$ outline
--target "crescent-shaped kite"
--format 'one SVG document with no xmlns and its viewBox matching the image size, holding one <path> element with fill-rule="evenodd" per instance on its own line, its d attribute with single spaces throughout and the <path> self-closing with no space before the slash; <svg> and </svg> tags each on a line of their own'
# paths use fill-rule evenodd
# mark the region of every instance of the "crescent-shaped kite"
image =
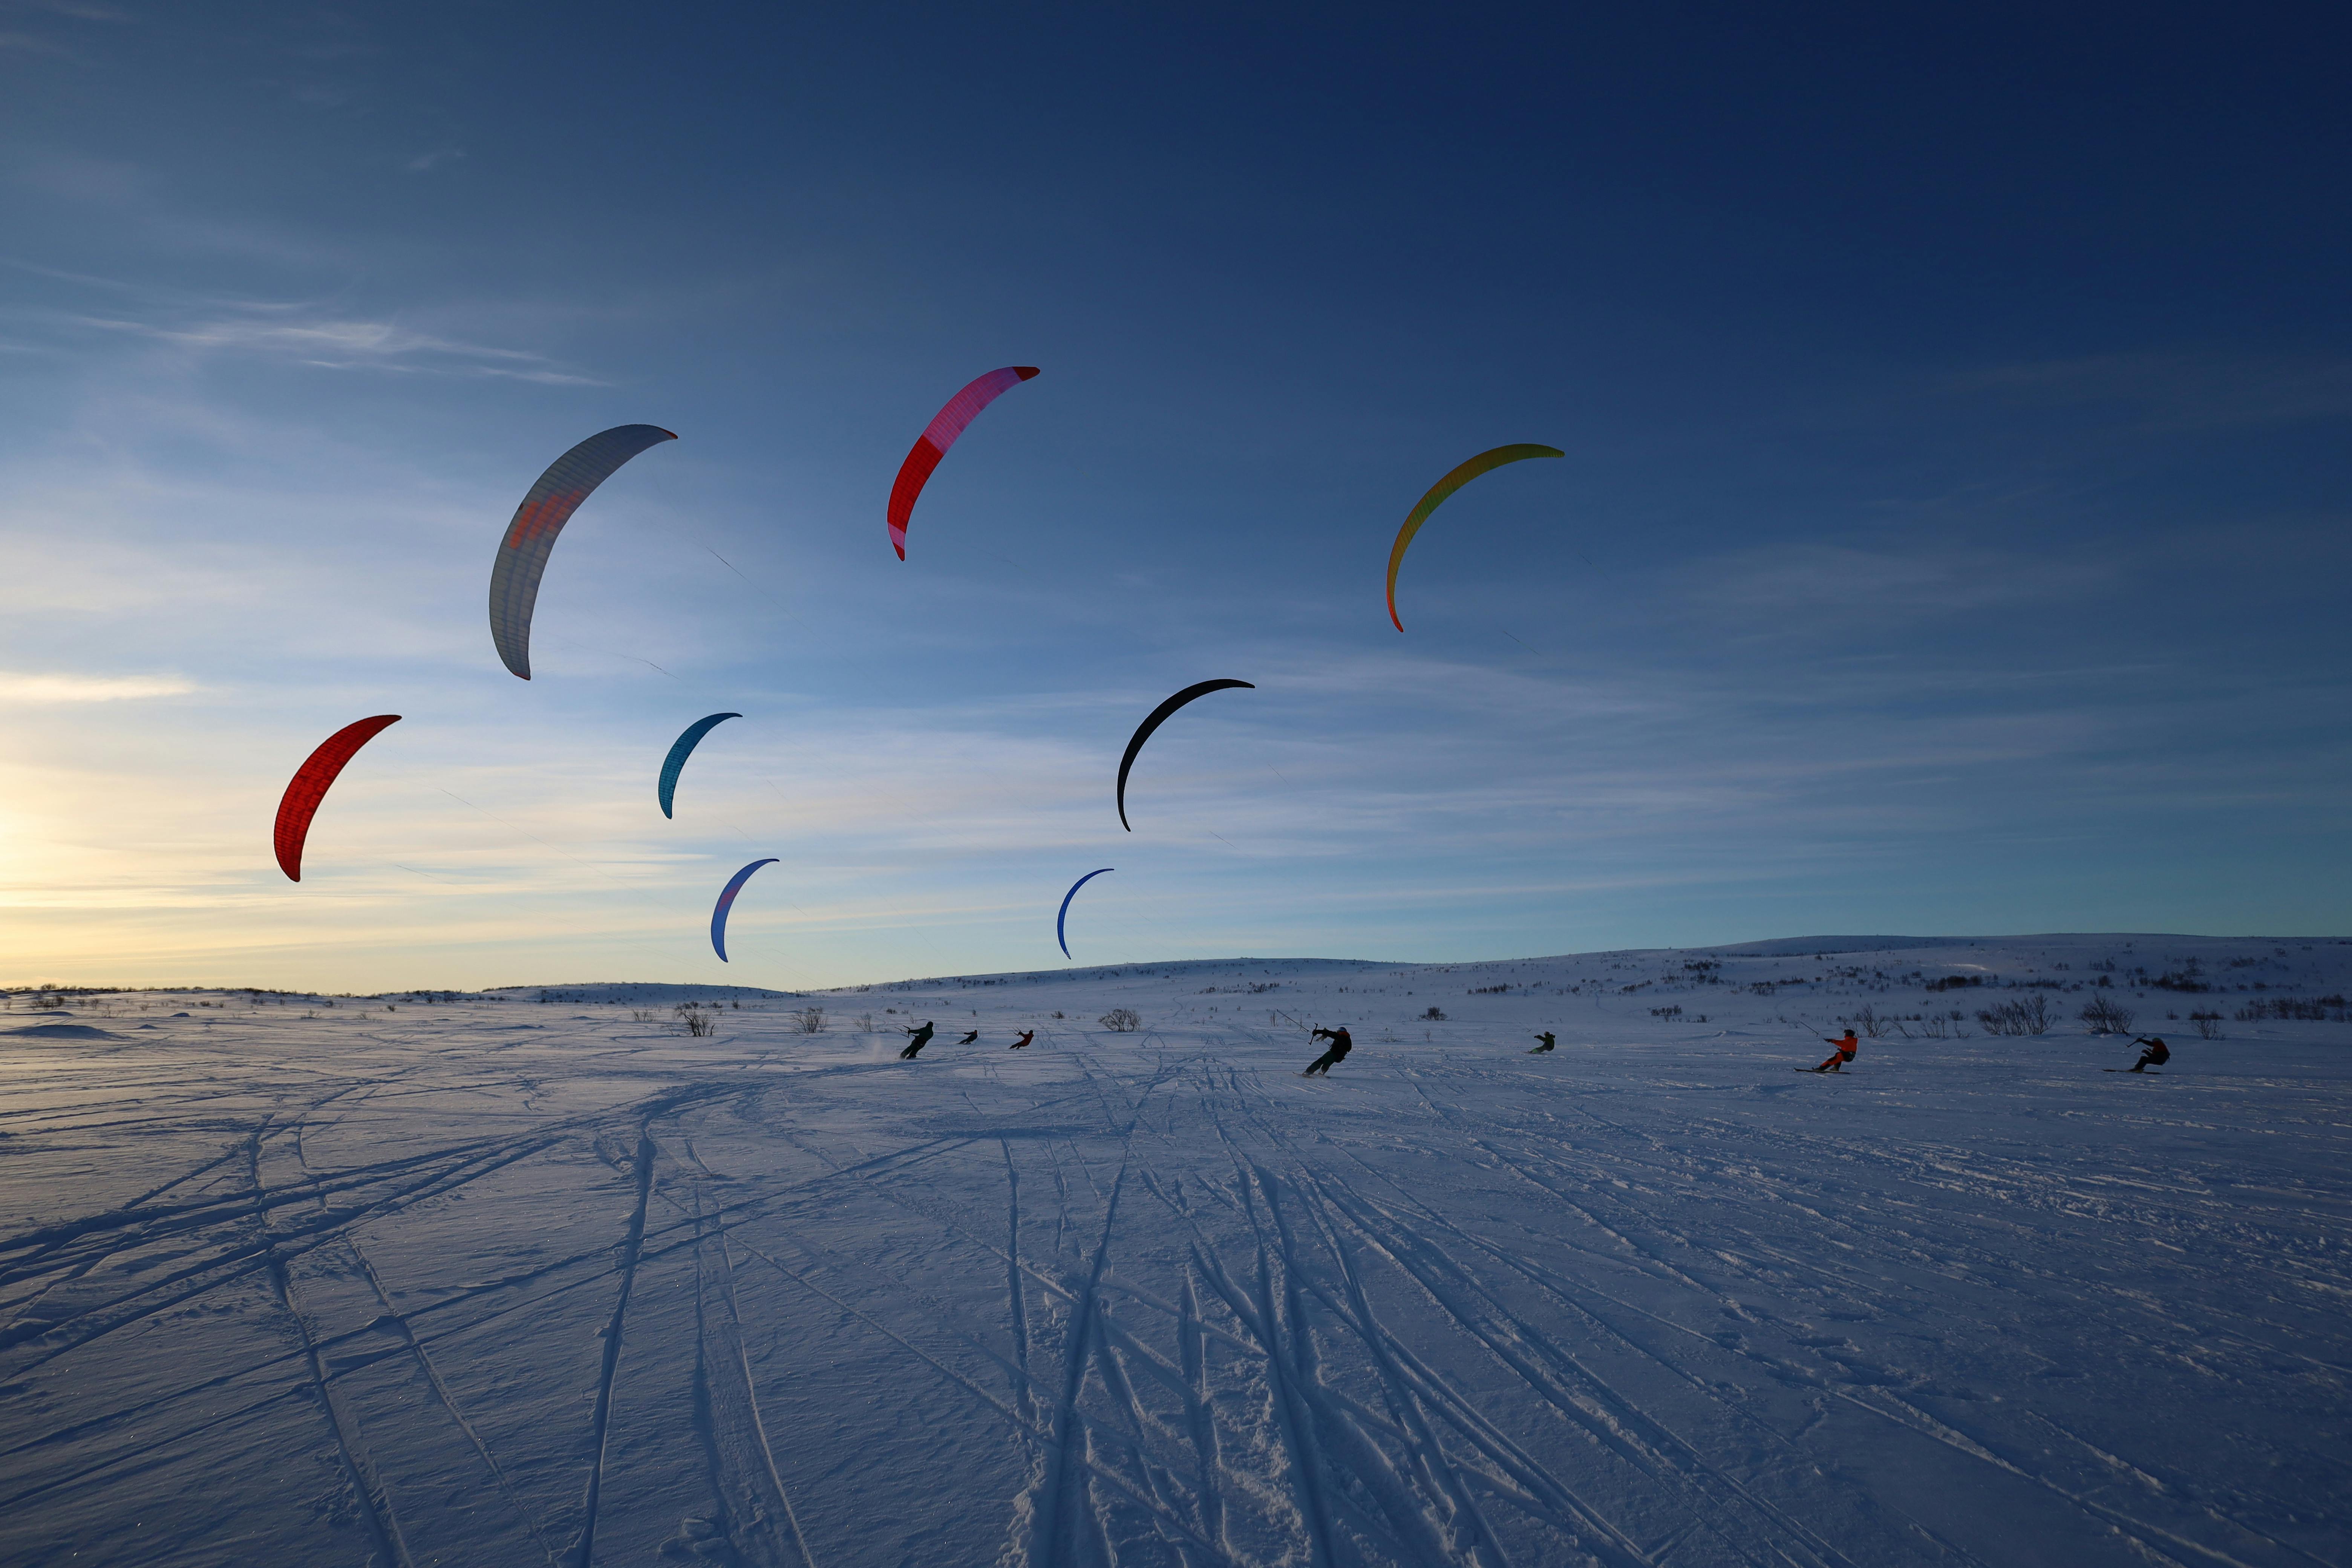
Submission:
<svg viewBox="0 0 2352 1568">
<path fill-rule="evenodd" d="M 711 919 L 710 936 L 714 950 L 722 962 L 729 962 L 724 943 L 726 927 L 730 910 L 742 888 L 756 871 L 766 865 L 777 863 L 776 857 L 752 861 L 734 874 L 718 898 Z"/>
<path fill-rule="evenodd" d="M 696 721 L 680 734 L 670 749 L 661 768 L 657 786 L 658 802 L 666 817 L 673 816 L 674 792 L 687 760 L 708 732 L 723 721 L 743 716 L 736 712 L 721 712 Z"/>
<path fill-rule="evenodd" d="M 898 471 L 888 500 L 887 523 L 890 538 L 899 559 L 905 560 L 907 528 L 916 500 L 950 447 L 988 405 L 1010 387 L 1041 374 L 1036 366 L 1012 366 L 992 371 L 968 384 L 940 409 L 914 445 Z"/>
<path fill-rule="evenodd" d="M 675 433 L 649 425 L 629 425 L 605 430 L 576 445 L 551 464 L 533 485 L 513 516 L 496 557 L 488 593 L 488 616 L 495 647 L 507 668 L 519 678 L 530 679 L 530 633 L 540 583 L 558 535 L 575 510 L 599 485 L 635 455 L 660 442 L 676 439 Z"/>
<path fill-rule="evenodd" d="M 293 775 L 282 797 L 275 822 L 274 848 L 278 866 L 292 882 L 300 882 L 302 855 L 310 826 L 326 794 L 346 764 L 365 743 L 392 724 L 400 721 L 401 715 L 377 715 L 346 725 L 320 744 Z"/>
<path fill-rule="evenodd" d="M 1392 622 L 1402 633 L 1395 605 L 1395 586 L 1400 564 L 1417 531 L 1440 504 L 1472 480 L 1501 466 L 1528 458 L 1565 457 L 1563 451 L 1548 446 L 1522 443 L 1496 447 L 1471 458 L 1444 476 L 1421 499 L 1403 523 L 1393 544 L 1387 573 L 1387 600 Z"/>
<path fill-rule="evenodd" d="M 1124 809 L 1124 792 L 1131 766 L 1145 742 L 1173 713 L 1187 704 L 1209 693 L 1224 689 L 1255 689 L 1254 683 L 1234 679 L 1212 679 L 1180 690 L 1160 704 L 1139 726 L 1128 744 L 1118 772 L 1117 795 L 1118 813 L 1123 827 L 1131 832 Z"/>
<path fill-rule="evenodd" d="M 1066 945 L 1066 912 L 1075 895 L 1085 884 L 1095 877 L 1115 869 L 1111 868 L 1104 868 L 1086 874 L 1072 885 L 1062 902 L 1056 920 L 1056 931 L 1057 942 L 1066 959 L 1072 957 Z"/>
</svg>

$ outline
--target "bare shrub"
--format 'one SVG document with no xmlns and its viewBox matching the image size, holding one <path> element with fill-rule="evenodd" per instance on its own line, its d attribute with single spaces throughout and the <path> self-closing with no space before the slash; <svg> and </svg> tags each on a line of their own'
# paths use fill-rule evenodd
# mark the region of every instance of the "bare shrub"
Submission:
<svg viewBox="0 0 2352 1568">
<path fill-rule="evenodd" d="M 2000 1004 L 1991 1009 L 1980 1010 L 1975 1015 L 1987 1034 L 1997 1036 L 2040 1036 L 2047 1033 L 2053 1023 L 2046 998 L 2036 991 L 2021 999 Z"/>
<path fill-rule="evenodd" d="M 2191 1012 L 2189 1019 L 2195 1026 L 2200 1038 L 2208 1040 L 2219 1039 L 2224 1037 L 2219 1026 L 2222 1016 L 2218 1012 Z"/>
<path fill-rule="evenodd" d="M 2131 1032 L 2136 1015 L 2132 1010 L 2122 1007 L 2106 996 L 2095 997 L 2081 1009 L 2080 1016 L 2092 1035 L 2126 1035 Z"/>
<path fill-rule="evenodd" d="M 696 1037 L 709 1037 L 714 1032 L 716 1021 L 714 1015 L 699 1003 L 679 1003 L 674 1010 L 683 1024 L 689 1036 Z"/>
<path fill-rule="evenodd" d="M 660 1016 L 656 1011 L 650 1009 L 636 1008 L 631 1010 L 629 1016 L 632 1022 L 639 1024 L 654 1024 L 658 1022 Z"/>
<path fill-rule="evenodd" d="M 1871 1005 L 1865 1004 L 1850 1021 L 1861 1029 L 1867 1037 L 1874 1040 L 1883 1038 L 1892 1026 L 1893 1020 L 1877 1016 Z"/>
<path fill-rule="evenodd" d="M 875 1026 L 872 1014 L 867 1012 L 857 1015 L 856 1023 L 857 1033 L 873 1033 Z"/>
<path fill-rule="evenodd" d="M 2252 1022 L 2265 1019 L 2347 1022 L 2347 1005 L 2345 996 L 2339 994 L 2315 998 L 2284 997 L 2257 1000 L 2236 1011 L 2237 1021 Z"/>
<path fill-rule="evenodd" d="M 1422 1016 L 1424 1020 L 1444 1021 L 1447 1016 L 1437 1006 L 1432 1005 Z"/>
<path fill-rule="evenodd" d="M 1101 1016 L 1098 1022 L 1108 1030 L 1118 1033 L 1134 1032 L 1139 1028 L 1141 1022 L 1139 1016 L 1131 1008 L 1117 1007 Z"/>
<path fill-rule="evenodd" d="M 809 1006 L 791 1014 L 795 1033 L 810 1035 L 824 1032 L 827 1026 L 825 1010 L 821 1006 Z"/>
</svg>

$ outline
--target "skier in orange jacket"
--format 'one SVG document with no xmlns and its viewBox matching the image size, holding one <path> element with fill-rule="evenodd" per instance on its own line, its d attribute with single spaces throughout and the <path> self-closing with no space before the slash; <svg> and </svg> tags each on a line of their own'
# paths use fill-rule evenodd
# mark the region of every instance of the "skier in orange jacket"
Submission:
<svg viewBox="0 0 2352 1568">
<path fill-rule="evenodd" d="M 1008 1048 L 1014 1049 L 1024 1048 L 1032 1043 L 1035 1030 L 1023 1032 Z"/>
<path fill-rule="evenodd" d="M 1833 1054 L 1812 1070 L 1816 1072 L 1841 1071 L 1843 1064 L 1853 1062 L 1858 1052 L 1859 1039 L 1850 1026 L 1842 1037 L 1834 1038 L 1823 1037 L 1825 1042 L 1832 1045 L 1837 1048 Z"/>
</svg>

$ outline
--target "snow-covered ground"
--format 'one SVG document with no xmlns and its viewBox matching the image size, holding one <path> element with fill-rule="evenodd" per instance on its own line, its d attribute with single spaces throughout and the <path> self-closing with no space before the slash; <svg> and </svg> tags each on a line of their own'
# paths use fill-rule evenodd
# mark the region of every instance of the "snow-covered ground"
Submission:
<svg viewBox="0 0 2352 1568">
<path fill-rule="evenodd" d="M 1436 967 L 1247 960 L 915 983 L 802 999 L 715 988 L 558 985 L 441 1001 L 140 994 L 0 1016 L 0 1560 L 10 1563 L 1804 1564 L 2286 1564 L 2352 1561 L 2352 942 L 2069 936 L 1961 941 L 1850 938 Z M 2175 1047 L 2163 1077 L 2105 1073 L 2136 1054 L 2076 1017 L 2104 995 Z M 1796 1074 L 1863 1005 L 1893 1020 L 1844 1077 Z M 1304 1024 L 1349 1024 L 1359 1048 L 1328 1079 L 1304 1079 Z M 2045 1036 L 1987 1036 L 1976 1014 L 2039 997 L 2061 1021 Z M 898 1027 L 930 1017 L 940 1033 L 917 1063 L 898 1061 Z M 719 999 L 715 1033 L 689 1038 L 670 1007 Z M 826 1007 L 825 1032 L 796 1034 L 793 1008 Z M 1115 1005 L 1142 1016 L 1134 1034 L 1097 1024 Z"/>
</svg>

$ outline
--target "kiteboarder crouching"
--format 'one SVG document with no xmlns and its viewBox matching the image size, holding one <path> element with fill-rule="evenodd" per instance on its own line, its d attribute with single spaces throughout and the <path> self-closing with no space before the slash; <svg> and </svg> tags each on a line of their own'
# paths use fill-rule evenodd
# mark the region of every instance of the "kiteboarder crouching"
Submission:
<svg viewBox="0 0 2352 1568">
<path fill-rule="evenodd" d="M 1553 1051 L 1556 1046 L 1556 1038 L 1554 1033 L 1547 1031 L 1533 1036 L 1540 1042 L 1537 1047 L 1531 1048 L 1528 1054 L 1540 1054 Z"/>
<path fill-rule="evenodd" d="M 979 1038 L 981 1031 L 974 1029 L 962 1037 L 958 1043 L 961 1045 L 969 1045 L 973 1043 Z"/>
<path fill-rule="evenodd" d="M 2140 1045 L 2145 1047 L 2136 1064 L 2126 1071 L 2141 1072 L 2151 1066 L 2162 1067 L 2168 1062 L 2170 1053 L 2165 1042 L 2159 1037 L 2136 1037 L 2133 1043 Z"/>
<path fill-rule="evenodd" d="M 1309 1038 L 1328 1038 L 1331 1043 L 1329 1048 L 1305 1069 L 1301 1076 L 1327 1075 L 1329 1068 L 1345 1058 L 1352 1048 L 1352 1040 L 1347 1028 L 1343 1026 L 1334 1030 L 1316 1027 L 1312 1032 Z"/>
<path fill-rule="evenodd" d="M 1023 1032 L 1008 1048 L 1013 1049 L 1024 1048 L 1032 1043 L 1035 1030 Z"/>
<path fill-rule="evenodd" d="M 1842 1037 L 1836 1038 L 1823 1037 L 1825 1042 L 1832 1044 L 1836 1047 L 1834 1054 L 1811 1070 L 1816 1072 L 1842 1071 L 1843 1065 L 1853 1062 L 1857 1056 L 1859 1040 L 1850 1026 Z"/>
<path fill-rule="evenodd" d="M 930 1042 L 934 1030 L 934 1024 L 928 1020 L 918 1029 L 903 1027 L 902 1031 L 912 1037 L 900 1053 L 900 1059 L 914 1059 L 924 1046 Z"/>
</svg>

